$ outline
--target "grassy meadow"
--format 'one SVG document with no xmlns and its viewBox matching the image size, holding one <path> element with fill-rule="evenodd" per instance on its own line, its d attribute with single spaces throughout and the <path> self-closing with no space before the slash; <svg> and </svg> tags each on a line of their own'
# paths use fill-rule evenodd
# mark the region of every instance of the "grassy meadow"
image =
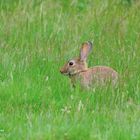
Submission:
<svg viewBox="0 0 140 140">
<path fill-rule="evenodd" d="M 0 0 L 0 140 L 140 140 L 140 0 L 48 0 Z M 119 74 L 121 79 L 118 87 L 114 89 L 108 86 L 104 87 L 94 87 L 91 91 L 82 90 L 78 88 L 73 89 L 70 84 L 68 77 L 61 75 L 59 71 L 61 66 L 69 59 L 75 56 L 79 55 L 79 51 L 81 44 L 87 40 L 94 41 L 94 47 L 92 52 L 89 57 L 88 61 L 89 67 L 100 65 L 106 65 L 114 68 Z"/>
</svg>

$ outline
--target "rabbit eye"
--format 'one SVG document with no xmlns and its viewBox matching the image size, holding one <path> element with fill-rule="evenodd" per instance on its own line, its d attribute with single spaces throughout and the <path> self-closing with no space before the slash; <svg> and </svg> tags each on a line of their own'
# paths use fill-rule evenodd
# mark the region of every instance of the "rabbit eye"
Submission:
<svg viewBox="0 0 140 140">
<path fill-rule="evenodd" d="M 73 62 L 69 62 L 69 64 L 71 67 L 74 63 Z"/>
</svg>

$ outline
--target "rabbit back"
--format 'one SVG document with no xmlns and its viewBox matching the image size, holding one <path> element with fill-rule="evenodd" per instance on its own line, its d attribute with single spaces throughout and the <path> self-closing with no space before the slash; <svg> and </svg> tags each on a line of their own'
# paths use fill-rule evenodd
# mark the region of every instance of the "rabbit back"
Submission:
<svg viewBox="0 0 140 140">
<path fill-rule="evenodd" d="M 118 80 L 118 73 L 113 69 L 109 67 L 105 66 L 96 66 L 92 68 L 88 68 L 88 69 L 84 71 L 79 73 L 80 74 L 73 76 L 75 77 L 71 77 L 72 83 L 75 83 L 76 81 L 80 81 L 80 84 L 85 87 L 92 87 L 96 85 L 106 85 L 107 82 L 112 83 L 110 84 L 116 85 L 116 84 Z"/>
</svg>

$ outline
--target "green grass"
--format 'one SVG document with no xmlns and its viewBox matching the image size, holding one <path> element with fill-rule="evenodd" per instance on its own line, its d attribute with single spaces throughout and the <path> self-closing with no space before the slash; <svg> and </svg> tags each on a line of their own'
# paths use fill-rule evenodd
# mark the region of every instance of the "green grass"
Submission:
<svg viewBox="0 0 140 140">
<path fill-rule="evenodd" d="M 140 1 L 122 0 L 58 0 L 0 0 L 0 140 L 64 140 L 140 140 L 140 48 Z M 80 90 L 78 87 L 74 90 L 71 86 L 68 78 L 60 74 L 59 70 L 66 60 L 74 56 L 78 55 L 81 43 L 88 40 L 94 41 L 94 48 L 88 60 L 89 66 L 102 65 L 110 66 L 117 70 L 121 78 L 121 82 L 118 88 L 114 89 L 110 87 L 106 87 L 102 88 L 96 87 L 91 91 Z"/>
</svg>

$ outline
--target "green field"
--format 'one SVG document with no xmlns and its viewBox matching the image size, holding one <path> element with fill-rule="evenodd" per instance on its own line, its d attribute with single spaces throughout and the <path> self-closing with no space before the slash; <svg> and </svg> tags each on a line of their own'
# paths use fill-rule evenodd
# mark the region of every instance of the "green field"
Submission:
<svg viewBox="0 0 140 140">
<path fill-rule="evenodd" d="M 0 0 L 0 140 L 140 140 L 140 0 L 48 0 Z M 88 62 L 89 66 L 102 65 L 106 65 L 114 68 L 119 74 L 121 79 L 118 87 L 115 89 L 106 85 L 106 87 L 93 87 L 91 91 L 82 90 L 78 87 L 72 88 L 68 77 L 61 75 L 59 71 L 61 66 L 69 59 L 79 54 L 79 50 L 82 43 L 89 40 L 94 42 L 94 47 L 92 52 L 89 57 Z"/>
</svg>

